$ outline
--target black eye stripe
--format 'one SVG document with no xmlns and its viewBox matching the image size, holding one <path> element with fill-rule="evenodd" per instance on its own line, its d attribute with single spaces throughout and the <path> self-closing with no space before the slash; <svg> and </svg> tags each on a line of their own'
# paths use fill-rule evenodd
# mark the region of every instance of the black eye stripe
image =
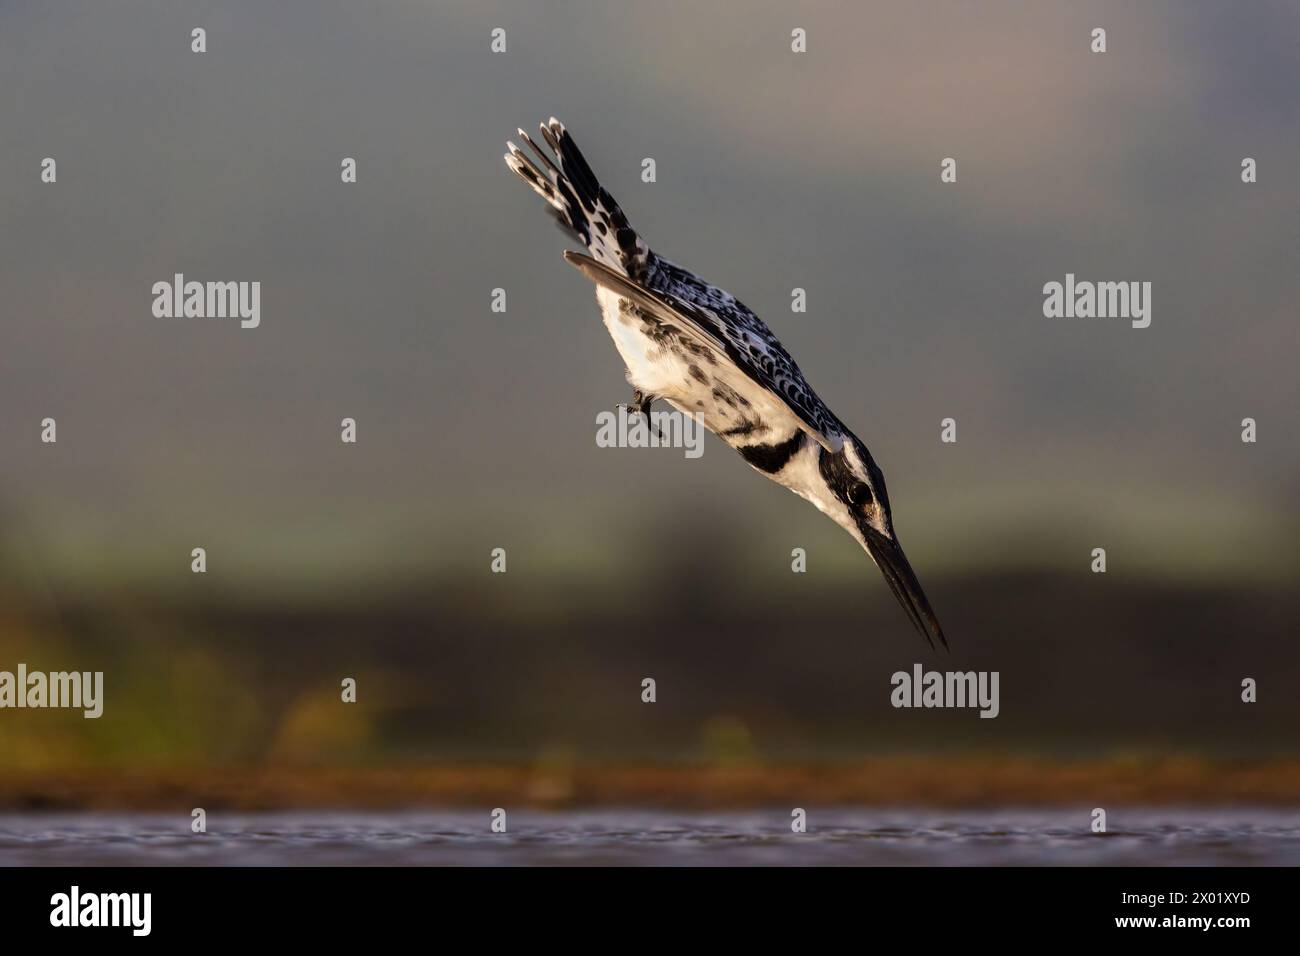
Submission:
<svg viewBox="0 0 1300 956">
<path fill-rule="evenodd" d="M 823 478 L 836 497 L 856 508 L 866 506 L 874 501 L 873 490 L 852 471 L 842 451 L 838 453 L 827 453 L 823 451 L 819 458 L 819 469 Z"/>
</svg>

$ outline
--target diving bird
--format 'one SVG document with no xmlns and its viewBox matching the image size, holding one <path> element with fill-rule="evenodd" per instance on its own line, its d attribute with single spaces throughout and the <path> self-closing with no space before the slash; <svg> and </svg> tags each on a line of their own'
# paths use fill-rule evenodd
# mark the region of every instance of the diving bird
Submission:
<svg viewBox="0 0 1300 956">
<path fill-rule="evenodd" d="M 810 502 L 851 534 L 872 558 L 915 627 L 933 648 L 935 638 L 947 646 L 942 629 L 895 535 L 884 477 L 866 447 L 817 396 L 788 352 L 766 325 L 734 296 L 650 250 L 611 195 L 600 184 L 566 127 L 553 117 L 539 128 L 548 153 L 521 129 L 519 135 L 530 153 L 509 142 L 505 164 L 545 200 L 561 226 L 591 253 L 564 252 L 564 258 L 597 285 L 596 294 L 605 325 L 625 364 L 636 410 L 644 415 L 658 398 L 682 412 L 700 415 L 706 428 L 739 453 L 751 467 Z"/>
</svg>

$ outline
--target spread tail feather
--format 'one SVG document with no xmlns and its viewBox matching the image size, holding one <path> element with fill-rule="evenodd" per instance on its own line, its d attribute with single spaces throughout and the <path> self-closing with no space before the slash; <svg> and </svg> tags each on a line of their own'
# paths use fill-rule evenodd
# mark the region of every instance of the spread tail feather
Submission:
<svg viewBox="0 0 1300 956">
<path fill-rule="evenodd" d="M 549 154 L 521 129 L 518 133 L 531 152 L 531 156 L 513 143 L 507 143 L 506 165 L 547 201 L 560 224 L 587 247 L 595 259 L 627 276 L 638 278 L 645 272 L 651 253 L 644 242 L 629 225 L 626 217 L 611 195 L 600 184 L 571 136 L 558 120 L 553 118 L 540 126 L 542 137 L 554 156 Z"/>
</svg>

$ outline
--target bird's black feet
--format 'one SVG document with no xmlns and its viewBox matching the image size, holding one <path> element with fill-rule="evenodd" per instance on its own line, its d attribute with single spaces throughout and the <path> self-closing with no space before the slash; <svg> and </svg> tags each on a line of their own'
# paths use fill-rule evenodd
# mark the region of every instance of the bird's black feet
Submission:
<svg viewBox="0 0 1300 956">
<path fill-rule="evenodd" d="M 621 403 L 618 407 L 628 409 L 631 413 L 648 416 L 650 408 L 655 400 L 655 396 L 647 394 L 638 389 L 634 391 L 631 404 Z"/>
<path fill-rule="evenodd" d="M 663 437 L 656 425 L 650 424 L 649 411 L 657 396 L 648 394 L 636 388 L 633 394 L 632 403 L 620 403 L 619 408 L 628 409 L 630 414 L 640 415 L 645 417 L 654 434 L 662 439 Z"/>
<path fill-rule="evenodd" d="M 651 405 L 655 400 L 655 396 L 647 394 L 638 389 L 633 392 L 633 401 L 632 406 L 636 412 L 642 415 L 648 415 Z"/>
</svg>

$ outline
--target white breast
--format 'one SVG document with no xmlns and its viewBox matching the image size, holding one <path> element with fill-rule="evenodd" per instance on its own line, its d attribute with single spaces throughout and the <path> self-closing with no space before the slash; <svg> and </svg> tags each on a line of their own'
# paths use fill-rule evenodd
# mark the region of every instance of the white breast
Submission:
<svg viewBox="0 0 1300 956">
<path fill-rule="evenodd" d="M 628 383 L 642 392 L 665 400 L 683 412 L 702 415 L 706 427 L 730 446 L 781 443 L 804 425 L 783 401 L 725 360 L 711 365 L 701 361 L 697 366 L 708 381 L 702 382 L 692 374 L 692 362 L 672 350 L 666 349 L 642 332 L 642 320 L 621 310 L 619 294 L 600 286 L 596 291 L 604 322 L 626 366 Z M 819 471 L 820 444 L 810 438 L 781 471 L 773 475 L 756 468 L 757 472 L 798 494 L 836 522 L 858 536 L 846 506 L 830 492 Z M 744 435 L 724 434 L 745 421 L 761 421 L 762 428 Z M 729 401 L 719 398 L 719 388 L 733 400 Z"/>
<path fill-rule="evenodd" d="M 681 411 L 703 415 L 705 426 L 731 445 L 778 442 L 802 426 L 797 417 L 781 399 L 759 385 L 742 371 L 724 360 L 712 364 L 699 360 L 691 361 L 678 352 L 664 348 L 642 332 L 642 320 L 620 310 L 620 303 L 626 302 L 613 291 L 598 286 L 597 295 L 604 322 L 627 368 L 627 378 L 634 388 L 668 401 Z M 722 434 L 746 421 L 759 421 L 765 427 L 742 438 Z"/>
<path fill-rule="evenodd" d="M 683 378 L 689 378 L 685 364 L 663 350 L 641 331 L 641 322 L 621 312 L 620 303 L 626 302 L 614 292 L 603 287 L 597 287 L 597 297 L 604 323 L 626 366 L 628 380 L 634 387 L 647 393 L 667 398 L 679 391 Z"/>
</svg>

